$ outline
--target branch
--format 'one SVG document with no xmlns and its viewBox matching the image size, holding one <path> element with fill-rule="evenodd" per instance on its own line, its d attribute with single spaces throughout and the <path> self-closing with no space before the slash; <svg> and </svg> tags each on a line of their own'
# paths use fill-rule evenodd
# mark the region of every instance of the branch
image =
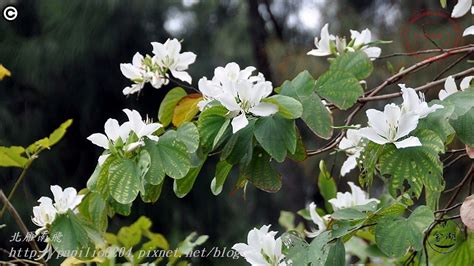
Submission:
<svg viewBox="0 0 474 266">
<path fill-rule="evenodd" d="M 2 201 L 4 205 L 8 210 L 12 216 L 15 220 L 21 231 L 25 236 L 27 235 L 29 231 L 25 224 L 18 213 L 14 207 L 3 192 L 4 191 L 0 189 L 0 201 Z M 32 248 L 39 254 L 41 254 L 41 252 L 34 238 L 29 242 L 29 243 Z M 39 260 L 45 265 L 46 265 L 46 263 L 43 259 Z"/>
<path fill-rule="evenodd" d="M 456 186 L 455 191 L 455 192 L 449 200 L 445 207 L 445 209 L 451 206 L 454 201 L 459 193 L 460 193 L 461 189 L 465 184 L 466 182 L 472 178 L 472 176 L 474 169 L 474 163 L 472 163 L 470 167 L 470 168 L 461 182 Z"/>
<path fill-rule="evenodd" d="M 359 98 L 358 102 L 367 102 L 371 101 L 384 100 L 399 97 L 403 94 L 400 92 L 395 92 L 397 93 L 393 93 L 376 96 Z M 430 82 L 422 86 L 413 89 L 416 91 L 422 91 L 430 89 L 442 84 L 446 81 L 447 77 L 442 79 Z M 466 70 L 453 75 L 451 76 L 456 79 L 464 77 L 474 73 L 474 67 Z"/>
<path fill-rule="evenodd" d="M 453 50 L 460 49 L 467 47 L 474 47 L 474 45 L 470 44 L 469 45 L 458 47 L 447 49 L 438 49 L 440 48 L 434 49 L 430 49 L 412 52 L 404 53 L 395 53 L 378 57 L 376 60 L 380 60 L 389 58 L 393 57 L 404 56 L 412 56 L 425 54 L 438 53 L 448 52 Z"/>
<path fill-rule="evenodd" d="M 454 67 L 459 63 L 463 61 L 466 58 L 472 54 L 470 53 L 466 53 L 457 59 L 440 72 L 437 76 L 433 78 L 433 82 L 434 81 L 438 79 L 444 75 L 442 74 L 444 74 Z"/>
</svg>

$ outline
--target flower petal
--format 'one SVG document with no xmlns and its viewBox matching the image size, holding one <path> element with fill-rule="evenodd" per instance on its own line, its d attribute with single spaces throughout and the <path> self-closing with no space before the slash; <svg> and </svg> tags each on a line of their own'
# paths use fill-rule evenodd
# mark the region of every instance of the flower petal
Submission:
<svg viewBox="0 0 474 266">
<path fill-rule="evenodd" d="M 344 162 L 341 168 L 340 172 L 341 176 L 344 176 L 352 170 L 357 166 L 357 157 L 354 155 L 350 155 Z"/>
<path fill-rule="evenodd" d="M 474 76 L 470 76 L 463 78 L 460 84 L 460 89 L 464 91 L 466 89 L 470 87 L 471 82 L 474 77 Z"/>
<path fill-rule="evenodd" d="M 389 142 L 388 140 L 382 137 L 376 133 L 373 128 L 369 127 L 364 127 L 366 128 L 361 128 L 359 131 L 359 135 L 373 142 L 381 145 L 385 144 Z"/>
<path fill-rule="evenodd" d="M 474 35 L 474 25 L 470 26 L 464 30 L 463 35 L 464 36 L 470 35 Z"/>
<path fill-rule="evenodd" d="M 405 148 L 410 147 L 422 146 L 422 145 L 418 138 L 413 136 L 410 137 L 405 139 L 401 141 L 395 142 L 394 143 L 397 149 Z"/>
<path fill-rule="evenodd" d="M 412 113 L 406 113 L 401 116 L 399 121 L 398 126 L 397 132 L 394 140 L 397 140 L 407 135 L 417 127 L 419 119 L 419 115 Z"/>
<path fill-rule="evenodd" d="M 246 117 L 245 113 L 243 113 L 238 116 L 232 119 L 231 125 L 232 125 L 233 132 L 234 134 L 237 132 L 241 129 L 247 126 L 248 122 L 247 118 Z"/>
<path fill-rule="evenodd" d="M 454 7 L 452 12 L 451 17 L 456 18 L 463 16 L 471 9 L 472 5 L 472 0 L 458 0 L 458 2 Z"/>
<path fill-rule="evenodd" d="M 109 147 L 109 141 L 105 135 L 101 133 L 95 133 L 86 138 L 94 144 L 105 149 L 108 149 Z"/>
<path fill-rule="evenodd" d="M 368 118 L 368 124 L 378 135 L 383 136 L 388 136 L 388 132 L 389 130 L 384 113 L 378 110 L 372 109 L 366 110 L 366 114 Z"/>
<path fill-rule="evenodd" d="M 191 84 L 192 82 L 192 78 L 187 72 L 183 71 L 171 70 L 172 76 L 178 79 L 188 83 Z"/>
<path fill-rule="evenodd" d="M 120 137 L 120 126 L 117 120 L 115 119 L 109 118 L 104 125 L 105 133 L 110 140 L 115 141 Z"/>
<path fill-rule="evenodd" d="M 264 102 L 260 102 L 260 103 L 253 107 L 249 109 L 250 112 L 257 116 L 268 116 L 276 113 L 277 111 L 278 113 L 278 106 L 277 106 L 273 104 Z"/>
</svg>

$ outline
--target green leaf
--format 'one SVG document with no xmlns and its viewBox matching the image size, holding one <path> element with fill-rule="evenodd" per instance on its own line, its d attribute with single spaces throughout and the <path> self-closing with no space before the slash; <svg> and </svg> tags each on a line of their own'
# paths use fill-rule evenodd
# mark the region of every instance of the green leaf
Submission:
<svg viewBox="0 0 474 266">
<path fill-rule="evenodd" d="M 186 122 L 180 126 L 177 130 L 177 139 L 187 146 L 188 153 L 193 153 L 198 149 L 199 145 L 199 132 L 197 128 L 194 124 L 190 122 Z"/>
<path fill-rule="evenodd" d="M 201 161 L 197 167 L 194 167 L 190 169 L 188 173 L 184 178 L 180 179 L 175 179 L 173 189 L 177 197 L 182 198 L 188 194 L 191 190 L 198 175 L 204 163 L 207 158 L 208 157 L 204 157 Z"/>
<path fill-rule="evenodd" d="M 57 129 L 52 132 L 49 136 L 39 140 L 28 146 L 27 151 L 30 155 L 37 152 L 41 149 L 48 149 L 59 142 L 65 134 L 68 127 L 72 124 L 73 120 L 69 119 L 61 124 Z"/>
<path fill-rule="evenodd" d="M 224 137 L 225 135 L 230 133 L 230 130 L 229 125 L 231 121 L 230 119 L 226 119 L 224 123 L 219 130 L 215 137 L 213 142 L 212 147 L 213 150 L 220 145 L 225 138 Z"/>
<path fill-rule="evenodd" d="M 211 182 L 211 190 L 213 194 L 217 196 L 218 195 L 222 192 L 223 186 L 227 177 L 231 170 L 233 166 L 234 165 L 230 164 L 226 161 L 219 161 L 216 166 L 216 171 L 215 176 Z"/>
<path fill-rule="evenodd" d="M 469 146 L 474 147 L 474 108 L 472 108 L 464 114 L 459 116 L 458 118 L 454 120 L 450 120 L 450 122 L 455 131 L 458 138 L 465 144 Z M 474 101 L 474 98 L 471 99 Z"/>
<path fill-rule="evenodd" d="M 160 197 L 163 185 L 166 182 L 162 182 L 158 185 L 154 185 L 147 183 L 144 184 L 144 193 L 141 193 L 141 197 L 143 201 L 148 203 L 152 203 L 156 202 L 159 198 Z"/>
<path fill-rule="evenodd" d="M 316 84 L 316 93 L 320 96 L 327 99 L 335 105 L 342 110 L 346 110 L 351 107 L 356 103 L 358 98 L 363 95 L 363 89 L 356 78 L 350 73 L 338 70 L 329 70 L 319 78 Z"/>
<path fill-rule="evenodd" d="M 352 208 L 346 208 L 335 211 L 332 215 L 331 213 L 331 218 L 335 219 L 336 220 L 359 220 L 364 219 L 368 216 L 366 214 L 356 209 Z"/>
<path fill-rule="evenodd" d="M 87 188 L 91 191 L 96 192 L 103 196 L 105 198 L 107 198 L 109 194 L 108 189 L 109 168 L 112 163 L 117 159 L 115 156 L 111 155 L 104 161 L 102 165 L 97 164 L 96 168 L 87 182 Z"/>
<path fill-rule="evenodd" d="M 346 262 L 345 257 L 346 257 L 344 244 L 343 243 L 341 239 L 337 239 L 335 243 L 331 243 L 330 246 L 329 252 L 325 264 L 327 266 L 345 266 Z"/>
<path fill-rule="evenodd" d="M 279 162 L 283 162 L 286 158 L 287 152 L 294 153 L 296 149 L 296 133 L 294 120 L 289 120 L 277 115 L 272 115 L 274 116 L 262 117 L 256 121 L 254 134 L 257 140 L 268 153 Z"/>
<path fill-rule="evenodd" d="M 171 89 L 165 96 L 160 105 L 158 113 L 158 118 L 161 123 L 164 127 L 168 126 L 171 122 L 173 116 L 174 110 L 177 104 L 181 99 L 187 95 L 186 91 L 183 89 L 179 87 L 174 87 L 176 88 Z"/>
<path fill-rule="evenodd" d="M 447 2 L 447 0 L 440 0 L 440 5 L 441 3 L 442 8 L 446 8 Z"/>
<path fill-rule="evenodd" d="M 330 112 L 322 102 L 318 95 L 314 94 L 315 82 L 312 76 L 306 71 L 304 71 L 297 76 L 294 80 L 285 82 L 282 86 L 280 94 L 289 96 L 297 100 L 302 104 L 303 112 L 301 118 L 311 130 L 313 132 L 318 136 L 325 139 L 329 139 L 332 136 L 333 130 L 332 126 L 333 120 Z"/>
<path fill-rule="evenodd" d="M 455 132 L 449 121 L 450 116 L 453 114 L 455 108 L 451 103 L 437 100 L 435 100 L 430 102 L 430 106 L 436 104 L 443 105 L 444 108 L 439 109 L 432 113 L 431 113 L 426 117 L 420 120 L 417 129 L 429 129 L 438 134 L 444 143 L 448 143 L 449 136 L 453 135 Z"/>
<path fill-rule="evenodd" d="M 150 184 L 157 185 L 161 183 L 164 177 L 164 173 L 172 178 L 177 179 L 184 178 L 188 172 L 191 166 L 190 159 L 186 145 L 177 139 L 177 133 L 174 131 L 169 131 L 162 135 L 157 142 L 147 139 L 145 141 L 145 149 L 149 152 L 151 159 L 151 163 L 150 168 L 145 178 Z"/>
<path fill-rule="evenodd" d="M 385 218 L 380 219 L 375 228 L 375 240 L 380 250 L 390 257 L 402 257 L 410 247 L 416 250 L 421 250 L 423 247 L 423 231 L 427 229 L 434 220 L 433 212 L 427 206 L 420 206 L 407 218 L 390 216 Z"/>
<path fill-rule="evenodd" d="M 198 121 L 198 128 L 200 135 L 200 139 L 201 145 L 206 153 L 211 150 L 214 143 L 214 139 L 215 139 L 219 131 L 226 120 L 226 115 L 229 111 L 227 109 L 221 106 L 214 106 L 206 109 L 200 114 Z"/>
<path fill-rule="evenodd" d="M 79 208 L 81 215 L 84 217 L 100 231 L 105 232 L 107 228 L 108 223 L 107 212 L 105 211 L 107 207 L 106 202 L 99 193 L 89 192 L 82 201 L 78 208 Z"/>
<path fill-rule="evenodd" d="M 112 207 L 113 211 L 121 215 L 126 216 L 130 215 L 132 203 L 124 204 L 122 204 L 118 202 L 111 197 L 108 200 L 109 205 Z"/>
<path fill-rule="evenodd" d="M 231 164 L 237 164 L 240 162 L 245 162 L 244 164 L 248 163 L 251 159 L 253 150 L 254 143 L 253 136 L 254 134 L 255 120 L 250 120 L 248 125 L 231 136 L 227 142 L 222 150 L 221 157 L 221 161 L 225 160 Z"/>
<path fill-rule="evenodd" d="M 286 251 L 285 253 L 287 259 L 292 261 L 293 265 L 307 265 L 309 261 L 308 252 L 309 244 L 294 231 L 290 231 L 285 233 L 281 236 L 283 247 Z"/>
<path fill-rule="evenodd" d="M 241 170 L 241 174 L 247 179 L 256 187 L 264 191 L 271 192 L 277 192 L 282 186 L 280 174 L 272 167 L 270 162 L 271 158 L 265 151 L 258 147 L 256 147 L 253 153 L 254 155 L 248 166 Z"/>
<path fill-rule="evenodd" d="M 283 117 L 287 119 L 295 119 L 300 118 L 303 112 L 303 107 L 301 103 L 297 100 L 291 97 L 286 96 L 282 95 L 275 95 L 270 97 L 263 100 L 265 102 L 271 103 L 277 105 L 278 107 L 278 113 Z"/>
<path fill-rule="evenodd" d="M 309 261 L 312 265 L 325 265 L 328 258 L 329 252 L 330 254 L 331 245 L 328 244 L 331 239 L 331 232 L 329 231 L 325 231 L 321 233 L 321 234 L 314 238 L 310 244 L 308 251 L 308 255 Z"/>
<path fill-rule="evenodd" d="M 69 210 L 67 213 L 58 215 L 55 219 L 50 228 L 50 233 L 51 243 L 55 251 L 66 256 L 73 251 L 84 251 L 86 254 L 87 249 L 94 250 L 95 246 L 88 236 L 88 234 L 78 217 L 74 214 L 72 210 Z"/>
<path fill-rule="evenodd" d="M 373 70 L 373 66 L 372 62 L 366 54 L 362 51 L 357 51 L 355 52 L 347 52 L 338 57 L 331 63 L 330 70 L 337 71 L 337 70 L 350 73 L 355 76 L 359 80 L 363 80 L 370 76 Z"/>
<path fill-rule="evenodd" d="M 304 161 L 308 157 L 306 149 L 303 142 L 302 137 L 297 127 L 296 129 L 297 139 L 296 148 L 294 153 L 289 153 L 288 156 L 291 159 L 298 162 Z"/>
<path fill-rule="evenodd" d="M 332 207 L 327 201 L 331 199 L 336 198 L 337 190 L 336 184 L 335 181 L 330 174 L 327 169 L 324 161 L 322 159 L 319 164 L 320 172 L 318 179 L 318 185 L 319 191 L 325 200 L 325 205 L 327 210 L 330 212 L 332 211 Z"/>
<path fill-rule="evenodd" d="M 133 161 L 128 159 L 122 158 L 123 159 L 118 159 L 111 164 L 109 170 L 109 183 L 108 181 L 109 191 L 110 195 L 119 203 L 123 204 L 127 204 L 133 202 L 137 196 L 139 191 L 141 182 L 140 181 L 139 173 L 137 165 Z"/>
<path fill-rule="evenodd" d="M 384 149 L 384 146 L 372 142 L 368 142 L 363 152 L 361 158 L 364 159 L 360 161 L 363 166 L 363 168 L 359 176 L 359 183 L 363 186 L 367 187 L 371 185 L 374 177 L 378 160 Z"/>
<path fill-rule="evenodd" d="M 16 167 L 23 168 L 26 164 L 28 162 L 27 158 L 23 157 L 25 150 L 24 148 L 19 146 L 5 147 L 0 146 L 0 167 Z"/>
<path fill-rule="evenodd" d="M 442 191 L 444 188 L 444 180 L 442 177 L 442 164 L 439 159 L 438 153 L 444 151 L 444 144 L 437 134 L 430 130 L 424 129 L 415 132 L 423 146 L 398 149 L 393 145 L 386 145 L 379 161 L 381 174 L 386 174 L 391 176 L 389 190 L 392 195 L 402 194 L 406 192 L 417 198 L 421 193 L 423 185 L 433 191 Z M 405 179 L 410 188 L 404 188 Z"/>
</svg>

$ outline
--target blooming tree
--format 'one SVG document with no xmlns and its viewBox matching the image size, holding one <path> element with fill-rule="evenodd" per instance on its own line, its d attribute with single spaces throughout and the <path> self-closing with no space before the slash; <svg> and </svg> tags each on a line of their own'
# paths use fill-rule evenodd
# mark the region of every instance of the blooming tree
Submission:
<svg viewBox="0 0 474 266">
<path fill-rule="evenodd" d="M 133 83 L 122 91 L 126 95 L 140 93 L 149 84 L 158 90 L 170 82 L 180 85 L 168 91 L 160 105 L 156 123 L 135 110 L 123 109 L 128 120 L 121 124 L 112 117 L 105 122 L 104 133 L 93 133 L 87 140 L 103 149 L 95 169 L 83 190 L 50 186 L 55 199 L 40 197 L 38 206 L 33 207 L 33 223 L 38 226 L 35 234 L 46 233 L 48 245 L 38 258 L 44 260 L 51 250 L 65 254 L 69 251 L 77 251 L 67 260 L 90 261 L 108 263 L 113 259 L 78 252 L 86 250 L 103 250 L 109 247 L 135 247 L 139 242 L 130 242 L 126 235 L 136 234 L 147 239 L 151 249 L 170 249 L 164 237 L 150 231 L 151 221 L 144 217 L 116 234 L 107 233 L 108 221 L 118 215 L 129 215 L 134 202 L 141 200 L 147 203 L 158 202 L 164 181 L 172 181 L 175 194 L 181 198 L 189 193 L 203 165 L 213 155 L 218 161 L 210 189 L 214 195 L 220 195 L 224 185 L 229 185 L 228 175 L 233 168 L 238 169 L 239 177 L 234 187 L 245 189 L 250 185 L 267 192 L 277 192 L 282 186 L 281 176 L 274 166 L 287 160 L 304 161 L 309 157 L 332 151 L 348 155 L 339 172 L 341 177 L 351 172 L 359 172 L 358 184 L 347 182 L 351 192 L 339 192 L 334 179 L 321 160 L 318 186 L 325 202 L 318 208 L 313 201 L 297 213 L 307 222 L 307 229 L 286 224 L 287 232 L 270 231 L 270 224 L 249 230 L 246 243 L 234 244 L 233 249 L 252 265 L 344 265 L 350 261 L 390 264 L 411 263 L 471 265 L 474 261 L 470 248 L 473 244 L 472 225 L 472 197 L 468 197 L 464 203 L 454 203 L 463 185 L 472 182 L 474 169 L 472 164 L 461 184 L 451 189 L 446 189 L 443 170 L 457 162 L 445 154 L 464 153 L 471 158 L 474 145 L 474 90 L 471 86 L 473 68 L 412 88 L 397 81 L 425 66 L 457 54 L 474 53 L 473 45 L 438 50 L 436 55 L 401 70 L 373 89 L 364 88 L 378 60 L 382 60 L 381 41 L 373 40 L 369 29 L 350 31 L 350 39 L 330 34 L 327 23 L 315 39 L 315 47 L 307 55 L 330 57 L 327 71 L 315 79 L 307 70 L 278 86 L 270 82 L 253 66 L 241 66 L 233 62 L 215 69 L 212 78 L 201 77 L 194 89 L 191 77 L 186 71 L 197 58 L 193 52 L 181 52 L 181 42 L 175 39 L 152 43 L 152 55 L 136 53 L 131 62 L 119 65 L 123 75 Z M 0 147 L 0 166 L 22 168 L 24 173 L 41 152 L 57 143 L 65 133 L 72 121 L 68 120 L 49 136 L 27 147 Z M 317 150 L 307 150 L 299 132 L 296 120 L 301 120 L 319 138 L 329 141 Z M 192 234 L 180 244 L 178 257 L 169 260 L 170 265 L 208 238 Z M 472 8 L 472 0 L 459 0 L 452 13 L 453 17 L 463 16 Z M 451 252 L 439 252 L 433 246 L 447 248 L 438 238 L 440 233 L 457 236 L 455 244 L 449 246 Z M 335 125 L 332 110 L 349 111 L 344 125 Z M 422 92 L 444 84 L 438 99 L 427 100 Z M 377 198 L 370 197 L 368 192 L 376 178 L 384 183 L 384 190 L 376 192 Z M 129 264 L 148 262 L 137 253 L 126 255 Z M 367 102 L 385 102 L 385 107 L 362 111 Z M 440 207 L 441 192 L 454 192 L 446 206 Z M 383 94 L 383 89 L 392 84 L 399 86 L 399 92 Z M 366 124 L 353 126 L 353 118 L 360 114 Z M 17 186 L 7 196 L 0 194 L 6 207 Z M 468 229 L 452 225 L 460 217 Z M 455 212 L 462 205 L 460 215 L 447 216 L 451 212 Z M 64 236 L 61 242 L 52 236 L 59 233 Z M 11 74 L 0 65 L 4 77 Z M 463 35 L 473 34 L 470 26 Z M 463 149 L 452 149 L 462 142 Z M 455 82 L 461 78 L 459 89 Z"/>
</svg>

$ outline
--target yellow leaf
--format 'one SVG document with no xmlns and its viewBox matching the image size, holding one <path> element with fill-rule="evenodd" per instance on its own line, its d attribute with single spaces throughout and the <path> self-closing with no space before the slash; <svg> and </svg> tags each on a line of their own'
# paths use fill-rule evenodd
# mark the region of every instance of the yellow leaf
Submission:
<svg viewBox="0 0 474 266">
<path fill-rule="evenodd" d="M 199 111 L 199 109 L 197 105 L 202 99 L 202 95 L 197 93 L 195 94 L 191 94 L 182 98 L 178 103 L 175 108 L 173 115 L 172 122 L 174 126 L 178 127 L 185 122 L 191 121 L 194 117 Z"/>
<path fill-rule="evenodd" d="M 89 260 L 81 260 L 77 258 L 73 257 L 67 257 L 61 264 L 61 266 L 66 266 L 81 265 L 85 265 L 83 264 L 94 262 L 101 263 L 105 262 L 105 258 L 96 257 Z"/>
<path fill-rule="evenodd" d="M 0 80 L 1 80 L 6 76 L 11 76 L 11 72 L 7 69 L 1 64 L 0 65 Z"/>
</svg>

